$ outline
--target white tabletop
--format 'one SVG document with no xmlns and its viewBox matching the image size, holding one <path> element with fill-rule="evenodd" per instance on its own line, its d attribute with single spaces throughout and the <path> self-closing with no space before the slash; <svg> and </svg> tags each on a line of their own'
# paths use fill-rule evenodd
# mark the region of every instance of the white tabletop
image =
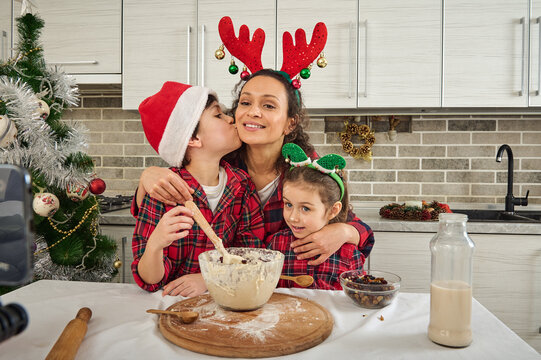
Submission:
<svg viewBox="0 0 541 360">
<path fill-rule="evenodd" d="M 67 323 L 73 318 L 81 307 L 90 307 L 93 314 L 88 326 L 88 331 L 77 355 L 77 359 L 170 359 L 174 358 L 195 359 L 208 359 L 216 357 L 195 353 L 172 344 L 162 336 L 157 326 L 158 316 L 145 313 L 147 308 L 163 309 L 183 299 L 182 297 L 162 297 L 161 292 L 148 293 L 132 284 L 74 282 L 41 280 L 2 296 L 2 304 L 17 303 L 23 306 L 29 314 L 30 322 L 26 330 L 0 344 L 0 359 L 44 359 Z M 343 359 L 347 356 L 356 359 L 525 359 L 541 359 L 541 355 L 520 338 L 477 301 L 473 300 L 473 342 L 469 347 L 456 349 L 440 346 L 431 342 L 426 335 L 429 316 L 429 294 L 400 293 L 393 303 L 386 308 L 375 310 L 364 309 L 357 306 L 342 291 L 331 291 L 296 289 L 277 289 L 278 292 L 304 297 L 323 305 L 334 317 L 334 327 L 332 333 L 323 343 L 299 353 L 280 357 L 275 359 Z"/>
</svg>

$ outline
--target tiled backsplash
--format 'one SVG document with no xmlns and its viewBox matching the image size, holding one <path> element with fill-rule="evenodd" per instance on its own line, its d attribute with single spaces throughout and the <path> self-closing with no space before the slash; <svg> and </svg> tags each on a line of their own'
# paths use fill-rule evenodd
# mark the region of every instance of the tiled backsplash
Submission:
<svg viewBox="0 0 541 360">
<path fill-rule="evenodd" d="M 412 117 L 411 133 L 399 132 L 395 142 L 389 141 L 386 132 L 376 133 L 376 143 L 373 148 L 373 160 L 369 162 L 346 156 L 351 200 L 357 202 L 401 202 L 412 199 L 437 200 L 452 203 L 503 203 L 507 187 L 507 154 L 501 163 L 495 162 L 497 147 L 505 142 L 512 147 L 515 161 L 514 184 L 514 196 L 523 196 L 530 189 L 529 204 L 541 204 L 541 115 L 423 115 Z M 144 136 L 137 111 L 126 111 L 121 109 L 121 90 L 114 87 L 86 86 L 81 89 L 81 107 L 65 112 L 64 121 L 80 121 L 90 130 L 89 153 L 95 160 L 97 175 L 107 183 L 106 195 L 132 195 L 137 185 L 139 176 L 145 167 L 152 165 L 165 165 L 148 144 Z M 310 137 L 319 154 L 336 153 L 344 155 L 337 132 L 343 130 L 343 122 L 327 121 L 322 117 L 311 117 Z"/>
</svg>

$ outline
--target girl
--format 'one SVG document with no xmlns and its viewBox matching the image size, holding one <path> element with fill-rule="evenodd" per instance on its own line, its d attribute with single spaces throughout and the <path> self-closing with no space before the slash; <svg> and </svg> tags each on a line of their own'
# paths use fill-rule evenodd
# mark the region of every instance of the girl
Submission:
<svg viewBox="0 0 541 360">
<path fill-rule="evenodd" d="M 352 244 L 345 244 L 324 262 L 316 266 L 311 265 L 305 260 L 297 260 L 291 244 L 298 239 L 302 239 L 318 231 L 329 224 L 336 223 L 346 223 L 348 215 L 348 197 L 343 178 L 336 172 L 335 167 L 342 169 L 345 165 L 345 160 L 339 155 L 327 155 L 313 162 L 306 156 L 300 147 L 292 143 L 284 145 L 282 152 L 284 156 L 291 163 L 292 169 L 284 173 L 283 184 L 283 216 L 288 228 L 273 235 L 268 243 L 267 247 L 284 253 L 285 257 L 282 274 L 292 276 L 307 274 L 313 276 L 314 282 L 310 288 L 332 290 L 342 290 L 339 280 L 340 273 L 349 270 L 362 268 L 365 258 L 363 254 Z M 286 287 L 299 286 L 289 280 L 280 280 L 278 287 Z"/>
<path fill-rule="evenodd" d="M 266 238 L 287 227 L 283 217 L 282 186 L 282 175 L 289 167 L 281 155 L 282 146 L 287 143 L 296 143 L 308 154 L 314 154 L 314 150 L 305 131 L 308 121 L 302 102 L 302 96 L 282 73 L 268 69 L 263 69 L 252 74 L 236 86 L 237 98 L 233 103 L 233 107 L 238 133 L 243 145 L 226 158 L 232 165 L 245 170 L 255 184 L 263 209 Z M 322 263 L 345 243 L 355 244 L 366 258 L 371 251 L 374 241 L 372 230 L 351 212 L 347 222 L 331 223 L 304 238 L 296 240 L 290 244 L 299 259 L 311 259 L 307 264 L 316 266 Z M 167 203 L 182 203 L 191 198 L 192 189 L 180 178 L 167 169 L 152 167 L 142 173 L 136 195 L 137 201 L 132 203 L 132 214 L 137 215 L 138 205 L 147 191 L 152 196 Z"/>
</svg>

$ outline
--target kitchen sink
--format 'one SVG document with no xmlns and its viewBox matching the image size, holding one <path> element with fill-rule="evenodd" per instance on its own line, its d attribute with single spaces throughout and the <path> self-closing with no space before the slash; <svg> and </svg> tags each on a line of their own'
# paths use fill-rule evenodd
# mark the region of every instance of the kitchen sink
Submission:
<svg viewBox="0 0 541 360">
<path fill-rule="evenodd" d="M 466 210 L 458 209 L 451 209 L 455 213 L 467 214 L 469 222 L 516 222 L 537 223 L 541 223 L 541 211 L 516 211 L 513 213 L 509 213 L 502 210 L 482 210 L 464 209 Z"/>
</svg>

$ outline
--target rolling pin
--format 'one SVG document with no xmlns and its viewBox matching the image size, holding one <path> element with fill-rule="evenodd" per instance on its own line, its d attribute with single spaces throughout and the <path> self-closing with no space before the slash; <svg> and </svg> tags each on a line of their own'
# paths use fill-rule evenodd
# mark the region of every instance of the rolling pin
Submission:
<svg viewBox="0 0 541 360">
<path fill-rule="evenodd" d="M 92 315 L 92 311 L 89 308 L 85 307 L 79 310 L 75 318 L 68 323 L 60 336 L 50 351 L 45 360 L 69 360 L 74 359 L 81 343 L 87 331 L 87 324 Z"/>
</svg>

